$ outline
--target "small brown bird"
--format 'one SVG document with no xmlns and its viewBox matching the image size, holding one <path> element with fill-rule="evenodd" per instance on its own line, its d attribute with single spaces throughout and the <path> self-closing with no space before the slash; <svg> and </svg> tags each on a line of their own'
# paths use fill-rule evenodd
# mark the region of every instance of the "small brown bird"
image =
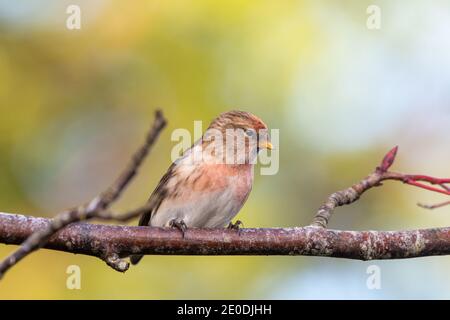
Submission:
<svg viewBox="0 0 450 320">
<path fill-rule="evenodd" d="M 246 201 L 252 188 L 254 171 L 257 153 L 262 149 L 273 149 L 267 133 L 267 126 L 261 119 L 247 112 L 239 111 L 231 111 L 219 115 L 210 125 L 202 137 L 178 159 L 170 166 L 167 172 L 161 179 L 149 200 L 152 208 L 150 212 L 142 216 L 139 222 L 139 226 L 175 227 L 180 229 L 184 233 L 186 228 L 195 227 L 215 228 L 227 226 L 233 228 L 239 227 L 240 221 L 232 225 L 231 220 L 235 217 Z M 131 257 L 132 264 L 137 264 L 143 256 L 135 255 Z"/>
</svg>

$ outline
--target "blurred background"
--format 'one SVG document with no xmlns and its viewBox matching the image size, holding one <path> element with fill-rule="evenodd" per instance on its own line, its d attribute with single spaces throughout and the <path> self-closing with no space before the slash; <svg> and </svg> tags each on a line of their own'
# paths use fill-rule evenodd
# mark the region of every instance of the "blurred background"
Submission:
<svg viewBox="0 0 450 320">
<path fill-rule="evenodd" d="M 233 109 L 250 111 L 261 117 L 272 128 L 280 129 L 280 168 L 277 175 L 257 176 L 253 192 L 238 217 L 248 227 L 276 227 L 306 225 L 329 193 L 349 186 L 371 172 L 389 148 L 399 144 L 400 150 L 393 170 L 449 177 L 450 69 L 450 6 L 448 1 L 233 1 L 75 1 L 0 1 L 0 211 L 50 217 L 59 211 L 90 199 L 111 182 L 141 142 L 157 108 L 162 108 L 170 123 L 140 174 L 115 209 L 124 211 L 143 204 L 170 163 L 171 131 L 177 128 L 193 129 L 193 120 L 208 122 L 221 112 Z M 96 258 L 41 249 L 14 267 L 0 283 L 0 298 L 101 299 L 114 298 L 149 298 L 216 299 L 227 298 L 343 299 L 450 298 L 450 257 L 434 257 L 396 261 L 363 262 L 329 258 L 299 257 L 208 257 L 148 256 L 136 267 L 123 274 L 114 271 Z M 330 224 L 330 228 L 388 230 L 449 226 L 450 207 L 429 211 L 416 207 L 417 202 L 431 203 L 445 201 L 446 197 L 389 181 L 383 188 L 371 190 L 354 205 L 338 209 Z M 73 3 L 81 8 L 81 30 L 68 30 L 66 8 Z M 81 290 L 68 290 L 66 269 L 70 264 L 81 267 Z M 381 9 L 381 29 L 368 29 L 366 8 L 374 3 Z M 369 265 L 378 265 L 381 271 L 381 290 L 370 290 L 366 285 Z M 0 245 L 1 259 L 17 247 Z"/>
</svg>

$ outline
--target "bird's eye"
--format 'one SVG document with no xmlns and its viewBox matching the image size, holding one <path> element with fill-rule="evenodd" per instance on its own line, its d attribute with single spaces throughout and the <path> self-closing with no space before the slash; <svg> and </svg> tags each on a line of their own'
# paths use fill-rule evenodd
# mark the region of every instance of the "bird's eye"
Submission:
<svg viewBox="0 0 450 320">
<path fill-rule="evenodd" d="M 245 130 L 246 135 L 250 137 L 254 137 L 256 134 L 255 130 L 251 129 L 246 129 L 248 130 Z"/>
</svg>

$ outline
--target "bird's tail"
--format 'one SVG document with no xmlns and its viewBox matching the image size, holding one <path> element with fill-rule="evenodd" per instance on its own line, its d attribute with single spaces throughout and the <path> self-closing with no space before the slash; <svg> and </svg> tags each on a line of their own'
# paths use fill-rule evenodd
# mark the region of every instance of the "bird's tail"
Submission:
<svg viewBox="0 0 450 320">
<path fill-rule="evenodd" d="M 148 226 L 150 221 L 151 215 L 151 209 L 150 211 L 142 215 L 139 221 L 139 226 Z M 132 255 L 131 257 L 130 255 L 130 260 L 131 264 L 135 265 L 139 263 L 139 262 L 143 257 L 143 255 Z"/>
<path fill-rule="evenodd" d="M 135 265 L 139 263 L 139 262 L 143 257 L 143 255 L 132 255 L 130 258 L 130 260 L 131 264 Z"/>
</svg>

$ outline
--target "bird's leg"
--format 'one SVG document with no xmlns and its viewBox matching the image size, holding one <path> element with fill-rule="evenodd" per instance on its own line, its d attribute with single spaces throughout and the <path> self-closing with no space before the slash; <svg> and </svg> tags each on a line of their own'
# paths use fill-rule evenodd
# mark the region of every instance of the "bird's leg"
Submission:
<svg viewBox="0 0 450 320">
<path fill-rule="evenodd" d="M 187 226 L 183 220 L 172 219 L 169 223 L 169 225 L 170 227 L 179 229 L 182 233 L 182 237 L 185 238 L 185 233 L 187 229 Z"/>
<path fill-rule="evenodd" d="M 238 220 L 233 224 L 234 223 L 230 222 L 227 228 L 228 229 L 232 230 L 236 230 L 239 236 L 240 234 L 240 226 L 243 225 L 242 221 Z"/>
</svg>

